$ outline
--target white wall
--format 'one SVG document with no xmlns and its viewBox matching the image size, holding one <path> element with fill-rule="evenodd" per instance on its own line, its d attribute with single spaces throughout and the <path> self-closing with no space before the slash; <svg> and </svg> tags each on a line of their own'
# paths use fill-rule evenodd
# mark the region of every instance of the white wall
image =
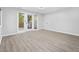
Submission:
<svg viewBox="0 0 79 59">
<path fill-rule="evenodd" d="M 56 12 L 46 15 L 45 14 L 44 21 L 44 29 L 55 31 L 60 32 L 67 33 L 75 35 L 79 35 L 79 8 L 68 8 L 63 10 L 57 11 Z"/>
<path fill-rule="evenodd" d="M 39 29 L 43 29 L 44 17 L 44 15 L 39 15 L 38 18 L 38 25 Z"/>
<path fill-rule="evenodd" d="M 30 13 L 26 11 L 21 9 L 15 8 L 10 8 L 12 7 L 8 8 L 10 7 L 4 7 L 6 8 L 2 8 L 3 13 L 3 17 L 2 24 L 3 24 L 2 31 L 2 35 L 7 35 L 12 34 L 17 32 L 17 11 L 20 12 Z M 39 15 L 39 22 L 38 26 L 41 26 L 40 23 L 41 25 L 40 21 L 41 23 L 41 15 Z M 32 12 L 31 14 L 33 14 Z M 42 27 L 38 27 L 40 28 Z"/>
<path fill-rule="evenodd" d="M 16 20 L 17 22 L 17 17 L 16 10 L 13 8 L 2 8 L 2 13 L 3 11 L 2 16 L 3 16 L 2 19 L 2 26 L 3 24 L 2 31 L 2 35 L 7 35 L 8 34 L 15 33 L 17 30 L 17 26 L 16 28 L 17 23 Z"/>
</svg>

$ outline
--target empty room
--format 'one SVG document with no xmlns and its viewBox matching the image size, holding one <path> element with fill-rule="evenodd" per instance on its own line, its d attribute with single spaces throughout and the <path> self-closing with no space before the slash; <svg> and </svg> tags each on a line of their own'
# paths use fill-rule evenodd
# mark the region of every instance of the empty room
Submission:
<svg viewBox="0 0 79 59">
<path fill-rule="evenodd" d="M 0 10 L 0 52 L 79 52 L 79 7 L 1 7 Z"/>
</svg>

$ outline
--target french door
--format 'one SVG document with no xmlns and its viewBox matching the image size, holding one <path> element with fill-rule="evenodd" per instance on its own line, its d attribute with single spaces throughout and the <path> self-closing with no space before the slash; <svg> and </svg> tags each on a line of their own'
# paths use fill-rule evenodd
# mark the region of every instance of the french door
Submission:
<svg viewBox="0 0 79 59">
<path fill-rule="evenodd" d="M 26 29 L 27 27 L 26 31 L 30 31 L 33 30 L 33 16 L 31 15 L 25 15 L 27 16 L 26 21 Z"/>
<path fill-rule="evenodd" d="M 38 24 L 37 20 L 38 22 L 38 18 L 37 15 L 34 15 L 22 13 L 18 13 L 18 32 L 23 32 L 36 30 L 38 28 L 37 24 Z"/>
<path fill-rule="evenodd" d="M 38 21 L 37 15 L 27 15 L 26 18 L 27 16 L 26 21 L 26 27 L 27 29 L 25 30 L 30 31 L 37 30 L 38 28 L 37 24 L 38 25 L 37 21 Z"/>
</svg>

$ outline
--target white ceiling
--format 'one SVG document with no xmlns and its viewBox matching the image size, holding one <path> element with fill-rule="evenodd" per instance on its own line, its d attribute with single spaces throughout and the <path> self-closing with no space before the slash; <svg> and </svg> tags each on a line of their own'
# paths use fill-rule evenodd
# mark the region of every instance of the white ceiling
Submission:
<svg viewBox="0 0 79 59">
<path fill-rule="evenodd" d="M 34 12 L 42 14 L 46 14 L 60 10 L 65 9 L 63 8 L 68 8 L 66 7 L 21 7 L 22 9 L 32 12 Z"/>
</svg>

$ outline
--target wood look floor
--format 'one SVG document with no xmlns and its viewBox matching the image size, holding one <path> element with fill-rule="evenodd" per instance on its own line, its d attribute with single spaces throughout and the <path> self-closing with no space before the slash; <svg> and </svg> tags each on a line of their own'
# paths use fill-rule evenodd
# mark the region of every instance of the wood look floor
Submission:
<svg viewBox="0 0 79 59">
<path fill-rule="evenodd" d="M 3 37 L 2 43 L 1 43 L 0 47 L 0 51 L 3 52 L 75 52 L 79 51 L 79 37 L 65 34 L 55 32 L 43 30 L 39 30 L 39 31 L 28 32 L 20 34 L 18 34 L 11 36 Z"/>
</svg>

